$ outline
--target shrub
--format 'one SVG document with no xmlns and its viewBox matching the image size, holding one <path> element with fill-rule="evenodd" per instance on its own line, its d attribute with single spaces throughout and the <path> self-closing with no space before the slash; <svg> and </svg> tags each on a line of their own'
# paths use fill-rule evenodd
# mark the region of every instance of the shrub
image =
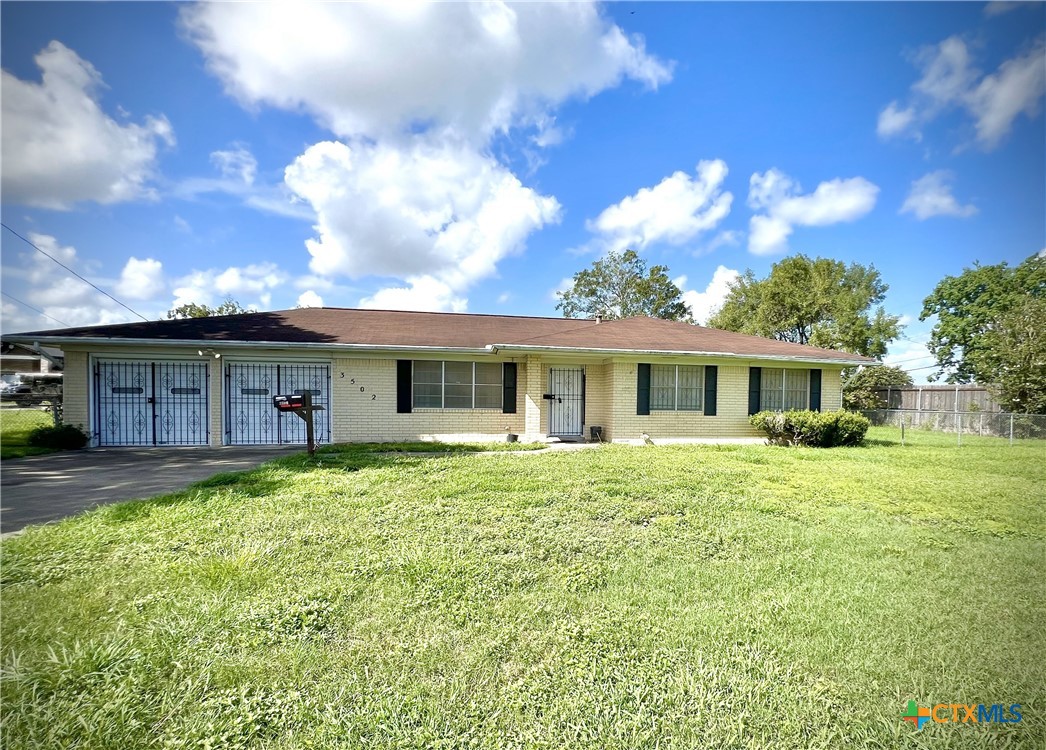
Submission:
<svg viewBox="0 0 1046 750">
<path fill-rule="evenodd" d="M 870 423 L 868 419 L 858 414 L 844 411 L 828 412 L 819 412 L 794 410 L 783 412 L 763 411 L 751 416 L 750 423 L 767 434 L 770 444 L 779 445 L 801 445 L 813 447 L 853 446 L 862 443 Z"/>
<path fill-rule="evenodd" d="M 78 426 L 65 424 L 60 426 L 45 426 L 34 429 L 29 435 L 27 441 L 30 446 L 48 448 L 58 450 L 67 450 L 83 448 L 89 442 L 89 436 Z"/>
</svg>

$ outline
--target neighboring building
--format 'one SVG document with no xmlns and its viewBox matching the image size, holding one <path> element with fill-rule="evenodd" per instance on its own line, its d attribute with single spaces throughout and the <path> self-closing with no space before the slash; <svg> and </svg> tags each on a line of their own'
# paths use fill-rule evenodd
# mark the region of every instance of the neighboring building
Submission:
<svg viewBox="0 0 1046 750">
<path fill-rule="evenodd" d="M 44 347 L 38 349 L 22 344 L 4 342 L 0 347 L 0 373 L 4 374 L 25 373 L 48 373 L 62 370 L 62 354 L 60 350 Z"/>
<path fill-rule="evenodd" d="M 841 408 L 840 372 L 844 367 L 873 362 L 866 357 L 680 323 L 641 317 L 609 321 L 465 314 L 312 308 L 227 316 L 55 330 L 5 336 L 6 341 L 60 346 L 65 353 L 64 420 L 87 427 L 95 445 L 199 445 L 303 443 L 305 426 L 295 414 L 280 414 L 272 406 L 272 395 L 311 391 L 314 403 L 325 407 L 315 421 L 318 442 L 428 440 L 496 440 L 512 434 L 525 441 L 590 438 L 595 426 L 611 441 L 717 439 L 758 437 L 747 417 L 760 409 L 806 408 L 832 410 Z"/>
</svg>

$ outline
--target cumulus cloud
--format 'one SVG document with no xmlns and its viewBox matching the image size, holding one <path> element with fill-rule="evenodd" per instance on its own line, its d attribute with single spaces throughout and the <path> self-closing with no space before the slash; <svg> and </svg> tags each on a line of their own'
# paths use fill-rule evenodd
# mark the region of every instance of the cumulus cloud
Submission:
<svg viewBox="0 0 1046 750">
<path fill-rule="evenodd" d="M 732 194 L 721 189 L 728 172 L 727 165 L 721 160 L 700 161 L 693 177 L 679 170 L 655 186 L 642 189 L 607 208 L 594 220 L 587 223 L 588 230 L 599 235 L 599 244 L 605 249 L 616 251 L 629 248 L 639 251 L 655 243 L 678 245 L 686 243 L 702 232 L 713 228 L 729 214 L 733 198 Z"/>
<path fill-rule="evenodd" d="M 310 289 L 302 293 L 298 298 L 296 303 L 298 307 L 306 308 L 307 307 L 323 307 L 324 305 L 322 297 L 314 291 Z"/>
<path fill-rule="evenodd" d="M 901 108 L 897 101 L 892 101 L 879 115 L 877 127 L 877 132 L 880 137 L 886 138 L 910 132 L 917 138 L 919 134 L 909 130 L 914 121 L 916 116 L 914 107 Z"/>
<path fill-rule="evenodd" d="M 166 288 L 166 282 L 161 261 L 150 258 L 140 260 L 135 257 L 130 257 L 124 267 L 116 287 L 117 297 L 139 300 L 151 300 L 159 296 Z"/>
<path fill-rule="evenodd" d="M 1040 37 L 1028 51 L 1003 62 L 993 74 L 985 75 L 975 66 L 967 44 L 959 36 L 952 36 L 933 46 L 922 49 L 913 59 L 921 71 L 921 76 L 911 87 L 909 102 L 904 107 L 895 100 L 881 111 L 876 132 L 883 138 L 902 136 L 921 137 L 920 128 L 944 112 L 956 108 L 963 110 L 973 119 L 976 141 L 987 150 L 994 149 L 1010 131 L 1017 118 L 1022 115 L 1032 119 L 1038 114 L 1046 87 L 1046 38 Z"/>
<path fill-rule="evenodd" d="M 232 148 L 225 150 L 216 150 L 210 154 L 211 163 L 217 168 L 224 178 L 237 180 L 246 185 L 253 184 L 257 169 L 257 160 L 249 150 L 242 144 L 233 144 Z"/>
<path fill-rule="evenodd" d="M 516 176 L 492 158 L 466 145 L 415 139 L 409 145 L 327 142 L 316 143 L 286 169 L 285 183 L 317 212 L 316 237 L 307 241 L 311 271 L 319 276 L 342 275 L 352 278 L 383 276 L 405 279 L 410 285 L 393 287 L 364 301 L 369 306 L 401 303 L 418 309 L 455 308 L 470 285 L 494 274 L 498 260 L 522 250 L 528 234 L 559 219 L 559 202 L 522 185 Z"/>
<path fill-rule="evenodd" d="M 913 213 L 920 221 L 935 216 L 969 217 L 977 213 L 977 207 L 971 204 L 961 205 L 952 193 L 953 174 L 945 169 L 926 174 L 913 182 L 911 189 L 900 211 L 902 213 Z"/>
<path fill-rule="evenodd" d="M 876 203 L 879 187 L 862 177 L 832 180 L 820 183 L 813 193 L 802 195 L 800 185 L 780 170 L 771 169 L 763 173 L 754 173 L 750 180 L 748 204 L 754 210 L 764 212 L 751 217 L 748 248 L 753 254 L 766 255 L 786 251 L 788 238 L 796 226 L 824 226 L 859 219 L 871 211 Z"/>
<path fill-rule="evenodd" d="M 67 209 L 77 202 L 90 201 L 106 204 L 156 196 L 149 183 L 154 174 L 158 145 L 174 143 L 173 128 L 164 116 L 147 117 L 140 123 L 120 124 L 102 111 L 96 92 L 104 85 L 99 71 L 57 40 L 52 42 L 34 58 L 42 73 L 42 82 L 24 81 L 3 70 L 0 88 L 2 99 L 2 188 L 5 201 L 55 209 Z"/>
<path fill-rule="evenodd" d="M 681 276 L 674 282 L 680 289 L 684 289 L 682 300 L 690 307 L 694 320 L 699 324 L 704 325 L 722 306 L 728 296 L 731 284 L 739 278 L 740 274 L 737 270 L 719 264 L 704 291 L 685 290 L 688 281 L 687 276 Z"/>
<path fill-rule="evenodd" d="M 50 329 L 67 326 L 101 325 L 139 320 L 135 315 L 39 253 L 31 250 L 23 253 L 5 253 L 1 272 L 3 289 L 10 295 L 42 311 L 41 315 L 5 297 L 0 322 L 4 332 Z M 97 275 L 99 264 L 81 257 L 74 246 L 61 244 L 54 236 L 41 233 L 28 233 L 28 239 L 38 247 L 102 288 L 120 294 L 120 282 Z M 158 316 L 160 311 L 149 304 L 132 304 L 135 309 L 147 316 Z M 138 266 L 129 262 L 133 274 Z"/>
<path fill-rule="evenodd" d="M 374 309 L 399 309 L 425 311 L 441 311 L 462 312 L 467 309 L 467 298 L 456 295 L 450 285 L 429 275 L 408 277 L 408 286 L 388 287 L 362 299 L 358 305 L 363 308 Z"/>
<path fill-rule="evenodd" d="M 670 66 L 646 53 L 642 37 L 628 36 L 592 3 L 528 3 L 516 5 L 489 3 L 200 3 L 182 7 L 181 23 L 229 93 L 248 106 L 264 104 L 294 111 L 304 109 L 340 137 L 388 135 L 419 127 L 448 128 L 459 134 L 485 140 L 490 134 L 523 124 L 536 124 L 553 108 L 571 98 L 586 99 L 629 78 L 652 88 L 670 79 Z"/>
<path fill-rule="evenodd" d="M 239 267 L 216 268 L 205 270 L 196 270 L 172 281 L 174 297 L 171 308 L 191 303 L 213 306 L 230 297 L 247 307 L 268 307 L 271 301 L 271 293 L 289 281 L 287 274 L 270 261 Z"/>
</svg>

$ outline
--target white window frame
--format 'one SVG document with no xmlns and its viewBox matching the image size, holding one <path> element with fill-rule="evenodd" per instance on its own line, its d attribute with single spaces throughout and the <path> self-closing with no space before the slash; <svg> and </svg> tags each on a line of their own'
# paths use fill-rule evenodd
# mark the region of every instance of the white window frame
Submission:
<svg viewBox="0 0 1046 750">
<path fill-rule="evenodd" d="M 664 412 L 673 411 L 678 411 L 698 413 L 702 412 L 704 408 L 705 366 L 697 365 L 667 365 L 651 364 L 651 388 L 650 411 L 660 411 Z M 653 392 L 655 388 L 663 388 L 663 386 L 653 386 L 653 368 L 673 367 L 673 402 L 671 408 L 654 405 Z M 680 367 L 696 370 L 698 377 L 698 385 L 696 389 L 698 394 L 697 406 L 681 408 L 679 399 L 680 383 L 679 373 Z"/>
<path fill-rule="evenodd" d="M 771 390 L 765 387 L 767 372 L 781 372 L 781 389 L 774 388 L 773 390 L 779 393 L 781 406 L 773 411 L 805 410 L 809 409 L 810 399 L 810 370 L 793 368 L 763 368 L 760 386 L 760 410 L 772 410 L 765 407 L 764 402 L 764 394 Z M 787 393 L 797 390 L 788 388 L 788 372 L 803 374 L 805 381 L 805 391 L 803 406 L 789 406 L 787 402 Z"/>
<path fill-rule="evenodd" d="M 411 360 L 411 400 L 412 410 L 434 409 L 455 411 L 480 409 L 481 410 L 500 410 L 502 406 L 476 406 L 476 364 L 485 364 L 498 365 L 500 374 L 499 383 L 485 383 L 480 385 L 497 386 L 502 393 L 504 392 L 504 370 L 503 363 L 497 362 L 488 363 L 451 361 L 455 364 L 471 364 L 471 406 L 456 406 L 450 407 L 446 406 L 446 370 L 447 360 L 439 361 L 440 367 L 440 406 L 419 406 L 414 403 L 415 397 L 415 363 L 420 361 L 427 362 L 432 362 L 432 360 Z"/>
</svg>

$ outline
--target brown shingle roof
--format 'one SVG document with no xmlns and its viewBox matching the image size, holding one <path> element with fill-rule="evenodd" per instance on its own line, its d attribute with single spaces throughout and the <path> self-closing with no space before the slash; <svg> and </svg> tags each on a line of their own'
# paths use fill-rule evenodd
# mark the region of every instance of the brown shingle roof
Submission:
<svg viewBox="0 0 1046 750">
<path fill-rule="evenodd" d="M 796 357 L 818 360 L 858 361 L 867 359 L 843 352 L 822 349 L 687 324 L 641 317 L 597 323 L 592 320 L 559 318 L 327 308 L 299 309 L 191 319 L 158 321 L 31 332 L 3 337 L 12 341 L 73 342 L 77 340 L 198 342 L 202 344 L 245 342 L 283 344 L 318 344 L 384 347 L 418 347 L 478 349 L 500 344 L 508 348 L 553 348 L 619 351 L 720 353 L 764 357 Z"/>
</svg>

